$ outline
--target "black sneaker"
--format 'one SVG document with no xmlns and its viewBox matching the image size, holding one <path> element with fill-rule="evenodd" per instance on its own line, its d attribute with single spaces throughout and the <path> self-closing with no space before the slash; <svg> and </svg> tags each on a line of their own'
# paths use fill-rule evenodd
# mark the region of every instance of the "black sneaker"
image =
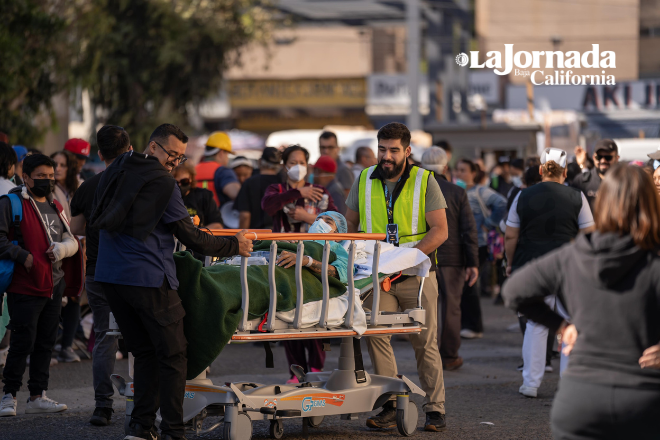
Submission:
<svg viewBox="0 0 660 440">
<path fill-rule="evenodd" d="M 98 426 L 106 426 L 110 424 L 111 418 L 113 413 L 113 409 L 105 407 L 96 407 L 90 420 L 90 424 Z"/>
<path fill-rule="evenodd" d="M 396 427 L 396 407 L 395 409 L 393 401 L 389 401 L 385 403 L 382 411 L 378 414 L 367 419 L 366 425 L 371 428 L 378 429 L 387 429 Z"/>
<path fill-rule="evenodd" d="M 446 427 L 445 415 L 438 412 L 429 412 L 426 414 L 425 431 L 437 432 L 444 431 Z"/>
<path fill-rule="evenodd" d="M 128 429 L 126 430 L 126 434 L 123 440 L 161 440 L 161 438 L 157 431 L 155 427 L 150 427 L 149 429 L 145 429 L 143 426 L 136 422 L 131 422 Z"/>
</svg>

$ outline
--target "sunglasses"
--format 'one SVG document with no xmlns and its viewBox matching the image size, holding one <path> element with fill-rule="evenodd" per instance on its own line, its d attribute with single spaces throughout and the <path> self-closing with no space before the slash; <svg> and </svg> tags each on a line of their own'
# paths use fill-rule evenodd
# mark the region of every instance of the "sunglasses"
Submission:
<svg viewBox="0 0 660 440">
<path fill-rule="evenodd" d="M 167 154 L 169 159 L 174 162 L 174 161 L 178 161 L 179 166 L 180 165 L 186 162 L 188 158 L 184 155 L 177 156 L 177 155 L 172 153 L 168 151 L 160 144 L 156 141 L 151 141 L 153 142 L 157 145 Z"/>
<path fill-rule="evenodd" d="M 603 159 L 609 162 L 612 161 L 613 157 L 613 155 L 606 155 L 596 154 L 596 158 L 598 162 L 599 161 Z"/>
<path fill-rule="evenodd" d="M 187 186 L 191 184 L 191 180 L 186 178 L 176 182 L 180 186 Z"/>
</svg>

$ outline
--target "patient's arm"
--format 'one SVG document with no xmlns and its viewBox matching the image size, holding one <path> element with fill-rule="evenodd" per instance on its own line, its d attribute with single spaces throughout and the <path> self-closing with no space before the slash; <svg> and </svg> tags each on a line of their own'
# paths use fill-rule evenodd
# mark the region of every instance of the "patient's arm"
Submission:
<svg viewBox="0 0 660 440">
<path fill-rule="evenodd" d="M 310 258 L 312 262 L 308 268 L 312 271 L 320 274 L 322 271 L 322 262 L 311 259 L 312 258 L 308 256 L 304 258 L 304 262 L 309 265 Z M 328 265 L 328 275 L 333 277 L 337 279 L 340 279 L 339 273 L 335 267 L 329 264 Z"/>
<path fill-rule="evenodd" d="M 293 267 L 296 263 L 297 257 L 296 253 L 286 251 L 282 251 L 275 264 L 285 268 L 289 268 Z M 315 260 L 308 256 L 304 256 L 302 261 L 303 265 L 308 265 L 311 259 L 311 266 L 305 266 L 312 271 L 320 274 L 322 271 L 322 262 Z M 335 267 L 329 264 L 328 265 L 328 275 L 338 279 L 340 279 L 339 273 Z"/>
</svg>

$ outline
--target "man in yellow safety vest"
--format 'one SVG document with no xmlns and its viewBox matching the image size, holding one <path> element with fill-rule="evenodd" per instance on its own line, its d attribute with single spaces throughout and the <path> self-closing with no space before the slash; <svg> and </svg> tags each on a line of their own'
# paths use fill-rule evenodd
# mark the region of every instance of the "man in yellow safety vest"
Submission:
<svg viewBox="0 0 660 440">
<path fill-rule="evenodd" d="M 411 134 L 404 124 L 390 123 L 378 130 L 378 165 L 363 170 L 353 185 L 348 196 L 346 217 L 349 232 L 387 233 L 389 242 L 401 247 L 415 247 L 429 256 L 435 270 L 435 250 L 447 239 L 448 229 L 445 211 L 447 205 L 437 182 L 429 171 L 408 164 Z M 446 427 L 444 402 L 445 396 L 442 366 L 437 343 L 437 309 L 438 287 L 435 276 L 430 276 L 423 282 L 422 305 L 426 312 L 425 330 L 410 337 L 415 353 L 421 385 L 426 394 L 424 408 L 426 414 L 425 431 L 441 431 Z M 393 282 L 389 292 L 381 291 L 380 311 L 393 311 L 416 308 L 421 278 L 413 276 L 402 276 Z M 368 349 L 376 374 L 393 377 L 397 374 L 396 362 L 390 342 L 391 336 L 367 338 Z M 381 413 L 368 419 L 367 426 L 382 429 L 396 426 L 396 412 L 394 401 L 390 400 L 385 404 Z M 365 308 L 372 307 L 368 298 Z"/>
</svg>

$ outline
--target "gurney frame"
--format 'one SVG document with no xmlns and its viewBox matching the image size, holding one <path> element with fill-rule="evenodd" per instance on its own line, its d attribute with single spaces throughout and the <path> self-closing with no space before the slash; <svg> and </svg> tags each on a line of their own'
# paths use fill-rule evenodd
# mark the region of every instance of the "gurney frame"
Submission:
<svg viewBox="0 0 660 440">
<path fill-rule="evenodd" d="M 250 297 L 247 273 L 248 259 L 242 256 L 240 270 L 243 316 L 231 341 L 268 341 L 337 338 L 342 338 L 338 368 L 330 372 L 305 373 L 301 367 L 293 365 L 291 369 L 298 379 L 298 384 L 265 385 L 247 382 L 232 383 L 216 386 L 204 373 L 192 380 L 187 381 L 184 399 L 184 423 L 197 435 L 205 434 L 222 426 L 225 440 L 250 440 L 252 436 L 252 422 L 258 420 L 270 421 L 270 438 L 279 439 L 284 435 L 282 419 L 301 418 L 305 435 L 308 428 L 319 426 L 325 416 L 340 415 L 342 420 L 356 420 L 358 413 L 368 412 L 379 408 L 388 400 L 395 398 L 397 411 L 396 424 L 400 435 L 409 436 L 415 432 L 418 419 L 418 408 L 410 398 L 411 394 L 426 395 L 421 389 L 406 377 L 400 375 L 396 378 L 372 375 L 356 367 L 356 353 L 353 338 L 360 335 L 353 329 L 356 296 L 353 272 L 356 250 L 355 240 L 375 240 L 372 280 L 372 310 L 367 312 L 367 329 L 361 336 L 381 336 L 397 334 L 419 334 L 425 321 L 425 312 L 420 305 L 424 279 L 421 279 L 416 308 L 399 312 L 383 312 L 379 309 L 381 293 L 378 269 L 381 241 L 386 234 L 313 234 L 277 233 L 249 232 L 248 239 L 271 240 L 269 268 L 270 301 L 267 319 L 260 332 L 261 319 L 249 320 L 248 313 Z M 316 326 L 304 328 L 302 318 L 304 295 L 302 277 L 304 246 L 303 240 L 324 240 L 321 277 L 323 292 L 320 321 Z M 341 327 L 328 328 L 330 293 L 328 279 L 328 265 L 330 253 L 330 237 L 334 240 L 350 240 L 348 268 L 348 308 Z M 275 262 L 277 258 L 277 240 L 298 240 L 295 272 L 297 295 L 293 324 L 277 319 L 277 296 L 275 274 Z M 118 375 L 113 375 L 112 379 L 121 394 L 127 397 L 126 426 L 130 420 L 133 404 L 133 383 L 128 383 Z M 203 420 L 210 416 L 222 417 L 221 421 L 203 430 Z M 231 235 L 235 231 L 211 231 L 215 235 Z"/>
</svg>

